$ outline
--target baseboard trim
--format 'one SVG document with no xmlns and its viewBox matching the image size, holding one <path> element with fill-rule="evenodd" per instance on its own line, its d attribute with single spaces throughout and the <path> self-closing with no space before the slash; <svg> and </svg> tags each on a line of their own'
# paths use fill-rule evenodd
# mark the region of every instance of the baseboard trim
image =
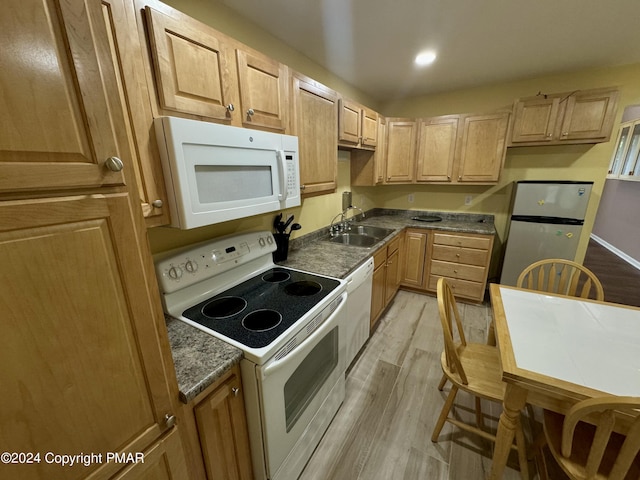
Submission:
<svg viewBox="0 0 640 480">
<path fill-rule="evenodd" d="M 591 232 L 590 238 L 632 266 L 639 270 L 640 270 L 640 262 L 632 257 L 623 252 L 617 248 Z"/>
</svg>

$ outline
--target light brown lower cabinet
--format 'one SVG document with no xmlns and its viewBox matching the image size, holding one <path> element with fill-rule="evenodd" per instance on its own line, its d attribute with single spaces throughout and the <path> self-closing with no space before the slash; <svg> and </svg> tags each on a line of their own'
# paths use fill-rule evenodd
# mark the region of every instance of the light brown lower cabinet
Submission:
<svg viewBox="0 0 640 480">
<path fill-rule="evenodd" d="M 395 295 L 400 285 L 402 272 L 400 257 L 404 233 L 401 233 L 384 246 L 374 253 L 374 266 L 372 294 L 371 315 L 371 330 L 374 327 L 376 322 L 384 310 L 389 304 Z"/>
<path fill-rule="evenodd" d="M 184 416 L 191 449 L 190 463 L 192 467 L 191 478 L 213 480 L 249 480 L 253 478 L 250 450 L 241 378 L 239 367 L 235 366 L 220 379 L 201 393 L 191 402 L 184 407 L 186 411 Z"/>
<path fill-rule="evenodd" d="M 487 235 L 450 232 L 420 229 L 407 229 L 404 247 L 404 263 L 402 285 L 411 289 L 420 291 L 433 292 L 437 291 L 437 282 L 440 277 L 445 277 L 449 282 L 456 297 L 477 302 L 482 302 L 484 296 L 493 243 L 493 235 Z"/>
</svg>

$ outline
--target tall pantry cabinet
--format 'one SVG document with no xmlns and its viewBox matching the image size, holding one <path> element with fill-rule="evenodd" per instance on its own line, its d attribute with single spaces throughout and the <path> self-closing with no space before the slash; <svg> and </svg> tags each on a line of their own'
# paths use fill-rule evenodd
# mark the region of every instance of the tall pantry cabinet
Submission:
<svg viewBox="0 0 640 480">
<path fill-rule="evenodd" d="M 176 385 L 149 252 L 124 121 L 101 1 L 79 0 L 4 0 L 0 9 L 0 87 L 0 287 L 1 326 L 0 353 L 0 385 L 4 394 L 0 420 L 0 451 L 40 453 L 39 462 L 28 464 L 0 464 L 0 478 L 40 479 L 131 478 L 177 479 L 187 477 L 185 457 L 175 417 L 177 396 Z M 65 468 L 44 460 L 46 454 L 102 454 L 102 460 Z M 144 463 L 105 462 L 107 452 L 144 453 Z"/>
</svg>

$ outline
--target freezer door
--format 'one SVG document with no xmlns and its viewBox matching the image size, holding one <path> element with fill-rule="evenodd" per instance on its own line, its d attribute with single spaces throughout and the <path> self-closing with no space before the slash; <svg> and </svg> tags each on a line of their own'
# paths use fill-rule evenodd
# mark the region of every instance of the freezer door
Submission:
<svg viewBox="0 0 640 480">
<path fill-rule="evenodd" d="M 537 223 L 512 220 L 508 237 L 500 283 L 506 285 L 515 286 L 518 277 L 524 268 L 537 261 L 549 258 L 557 258 L 574 260 L 582 229 L 582 225 L 570 225 Z"/>
<path fill-rule="evenodd" d="M 517 182 L 516 187 L 512 215 L 558 217 L 563 218 L 584 219 L 592 187 L 592 183 L 587 182 L 575 183 L 570 182 L 564 183 L 542 182 Z"/>
</svg>

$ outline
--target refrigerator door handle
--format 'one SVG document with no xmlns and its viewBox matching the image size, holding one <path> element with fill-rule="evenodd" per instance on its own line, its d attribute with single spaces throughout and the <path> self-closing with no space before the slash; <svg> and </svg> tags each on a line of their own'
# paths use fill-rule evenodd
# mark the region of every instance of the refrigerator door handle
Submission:
<svg viewBox="0 0 640 480">
<path fill-rule="evenodd" d="M 569 218 L 553 217 L 538 216 L 526 215 L 512 215 L 511 218 L 512 221 L 517 221 L 533 223 L 555 224 L 574 225 L 583 225 L 584 220 L 580 219 Z"/>
</svg>

